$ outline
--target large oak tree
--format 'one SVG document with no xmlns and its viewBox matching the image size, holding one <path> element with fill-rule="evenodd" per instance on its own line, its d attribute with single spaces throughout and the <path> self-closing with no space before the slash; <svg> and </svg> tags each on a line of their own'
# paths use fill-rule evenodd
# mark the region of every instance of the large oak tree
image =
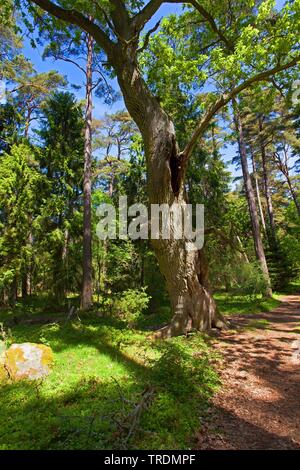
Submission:
<svg viewBox="0 0 300 470">
<path fill-rule="evenodd" d="M 218 75 L 224 70 L 224 76 L 232 75 L 231 80 L 223 81 L 227 88 L 208 101 L 200 119 L 183 149 L 180 149 L 176 137 L 175 124 L 152 92 L 141 71 L 139 64 L 139 53 L 146 47 L 153 29 L 148 24 L 164 2 L 160 0 L 141 2 L 114 0 L 74 1 L 62 0 L 55 2 L 48 0 L 31 0 L 27 3 L 32 13 L 40 17 L 41 12 L 36 6 L 62 21 L 78 26 L 91 35 L 106 54 L 108 65 L 114 70 L 128 110 L 141 132 L 144 144 L 147 165 L 149 202 L 153 204 L 179 204 L 184 208 L 187 203 L 185 192 L 185 177 L 188 163 L 195 146 L 210 124 L 211 120 L 243 90 L 269 78 L 274 75 L 297 65 L 299 59 L 299 29 L 300 1 L 296 0 L 288 4 L 283 13 L 275 11 L 273 1 L 230 2 L 230 9 L 227 1 L 192 0 L 184 2 L 174 0 L 167 3 L 183 3 L 193 10 L 194 14 L 205 26 L 211 36 L 213 46 L 206 49 L 207 58 L 213 63 Z M 201 251 L 188 249 L 186 240 L 161 240 L 153 240 L 153 247 L 166 282 L 173 312 L 171 323 L 160 331 L 158 336 L 163 337 L 185 333 L 191 329 L 206 330 L 212 327 L 222 327 L 223 323 L 217 312 L 216 306 L 208 287 L 207 269 Z M 142 37 L 143 30 L 147 33 Z"/>
</svg>

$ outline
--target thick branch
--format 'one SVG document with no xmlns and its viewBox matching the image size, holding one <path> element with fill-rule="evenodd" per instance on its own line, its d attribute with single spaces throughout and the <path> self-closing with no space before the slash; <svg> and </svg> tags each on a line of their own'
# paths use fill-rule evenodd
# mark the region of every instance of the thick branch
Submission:
<svg viewBox="0 0 300 470">
<path fill-rule="evenodd" d="M 132 22 L 131 20 L 133 26 L 137 32 L 142 30 L 145 25 L 153 16 L 164 2 L 164 0 L 150 0 L 140 12 L 132 18 Z"/>
<path fill-rule="evenodd" d="M 89 19 L 79 12 L 75 10 L 68 10 L 61 7 L 49 0 L 28 0 L 32 3 L 34 3 L 50 14 L 61 20 L 74 25 L 78 26 L 82 29 L 88 33 L 90 33 L 97 42 L 105 51 L 107 53 L 111 52 L 112 48 L 114 44 L 100 27 L 94 23 Z"/>
<path fill-rule="evenodd" d="M 212 118 L 225 106 L 235 97 L 240 93 L 255 83 L 267 80 L 271 76 L 275 74 L 288 69 L 297 65 L 300 60 L 300 56 L 298 56 L 286 64 L 279 65 L 273 68 L 260 73 L 246 80 L 228 93 L 223 95 L 211 106 L 207 112 L 202 118 L 193 133 L 191 138 L 189 142 L 182 153 L 185 160 L 189 158 L 197 142 L 198 138 L 202 136 L 208 128 Z"/>
<path fill-rule="evenodd" d="M 131 33 L 130 26 L 130 19 L 127 10 L 123 1 L 121 0 L 110 0 L 110 2 L 113 6 L 110 13 L 115 27 L 115 30 L 119 36 L 129 41 Z"/>
</svg>

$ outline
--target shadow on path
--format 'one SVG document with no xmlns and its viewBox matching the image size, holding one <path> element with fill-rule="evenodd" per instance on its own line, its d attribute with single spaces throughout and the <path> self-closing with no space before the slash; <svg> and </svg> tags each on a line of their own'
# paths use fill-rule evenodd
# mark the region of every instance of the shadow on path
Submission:
<svg viewBox="0 0 300 470">
<path fill-rule="evenodd" d="M 202 449 L 300 449 L 300 296 L 292 295 L 282 299 L 282 304 L 272 312 L 253 315 L 239 315 L 231 318 L 231 324 L 234 331 L 223 332 L 214 342 L 215 347 L 223 357 L 221 372 L 223 387 L 213 400 L 210 416 L 197 436 L 197 448 Z M 262 325 L 256 328 L 252 325 Z"/>
</svg>

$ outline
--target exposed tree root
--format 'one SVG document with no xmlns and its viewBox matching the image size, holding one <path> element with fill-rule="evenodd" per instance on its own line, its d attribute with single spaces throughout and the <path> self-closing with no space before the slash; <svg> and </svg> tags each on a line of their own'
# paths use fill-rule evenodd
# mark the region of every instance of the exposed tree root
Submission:
<svg viewBox="0 0 300 470">
<path fill-rule="evenodd" d="M 182 318 L 184 317 L 179 318 L 175 315 L 169 324 L 163 327 L 151 335 L 151 338 L 156 340 L 159 339 L 167 339 L 172 337 L 186 335 L 191 332 L 194 331 L 208 332 L 214 329 L 222 330 L 226 330 L 229 328 L 229 324 L 219 312 L 216 313 L 216 319 L 212 321 L 212 323 L 209 328 L 195 328 L 193 325 L 192 319 L 189 317 Z"/>
</svg>

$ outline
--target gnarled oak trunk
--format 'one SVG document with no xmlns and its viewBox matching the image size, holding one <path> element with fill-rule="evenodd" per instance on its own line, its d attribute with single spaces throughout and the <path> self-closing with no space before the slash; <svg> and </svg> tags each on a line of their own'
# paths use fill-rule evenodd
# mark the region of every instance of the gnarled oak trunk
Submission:
<svg viewBox="0 0 300 470">
<path fill-rule="evenodd" d="M 177 144 L 173 122 L 161 107 L 156 99 L 148 90 L 130 53 L 127 46 L 126 52 L 118 55 L 124 59 L 127 54 L 126 67 L 122 61 L 116 67 L 119 82 L 127 108 L 138 126 L 142 134 L 146 152 L 148 192 L 150 204 L 167 204 L 170 208 L 174 203 L 184 207 L 186 203 L 184 186 L 187 161 L 180 152 Z M 173 315 L 170 324 L 157 332 L 154 337 L 161 338 L 184 334 L 193 329 L 206 331 L 214 327 L 223 328 L 225 323 L 217 312 L 216 304 L 208 288 L 207 275 L 207 266 L 204 262 L 203 253 L 196 250 L 191 250 L 191 241 L 182 239 L 177 241 L 172 235 L 173 226 L 171 230 L 171 237 L 167 240 L 162 239 L 152 240 L 152 245 L 159 264 L 160 269 L 165 279 Z"/>
<path fill-rule="evenodd" d="M 157 240 L 154 244 L 154 248 L 161 271 L 165 279 L 167 289 L 169 294 L 173 316 L 170 323 L 155 334 L 155 338 L 165 338 L 178 335 L 185 334 L 192 330 L 207 331 L 213 327 L 222 328 L 226 325 L 217 311 L 216 304 L 209 290 L 207 279 L 207 266 L 203 259 L 203 254 L 199 251 L 190 251 L 186 246 L 185 240 Z"/>
</svg>

